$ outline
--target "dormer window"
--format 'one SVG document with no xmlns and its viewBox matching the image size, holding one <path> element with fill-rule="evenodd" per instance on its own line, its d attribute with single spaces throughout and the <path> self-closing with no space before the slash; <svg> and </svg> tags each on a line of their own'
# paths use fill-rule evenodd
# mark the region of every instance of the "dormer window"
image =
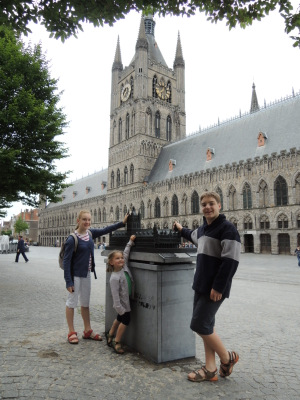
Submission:
<svg viewBox="0 0 300 400">
<path fill-rule="evenodd" d="M 86 194 L 87 194 L 91 191 L 91 187 L 87 186 L 86 189 Z"/>
<path fill-rule="evenodd" d="M 105 186 L 106 188 L 107 182 L 106 181 L 102 181 L 101 184 L 101 189 L 104 190 Z"/>
<path fill-rule="evenodd" d="M 258 147 L 264 146 L 268 137 L 267 137 L 266 133 L 260 132 L 259 133 L 259 134 L 257 138 L 258 140 Z"/>
<path fill-rule="evenodd" d="M 75 198 L 77 194 L 77 191 L 73 191 L 73 198 Z"/>
<path fill-rule="evenodd" d="M 206 152 L 206 160 L 208 161 L 212 160 L 212 158 L 215 153 L 215 152 L 214 148 L 211 148 L 209 147 Z"/>
<path fill-rule="evenodd" d="M 61 201 L 64 201 L 66 197 L 67 196 L 63 195 L 62 194 Z"/>
<path fill-rule="evenodd" d="M 173 169 L 176 165 L 176 160 L 172 159 L 170 159 L 169 164 L 169 171 L 173 171 Z"/>
</svg>

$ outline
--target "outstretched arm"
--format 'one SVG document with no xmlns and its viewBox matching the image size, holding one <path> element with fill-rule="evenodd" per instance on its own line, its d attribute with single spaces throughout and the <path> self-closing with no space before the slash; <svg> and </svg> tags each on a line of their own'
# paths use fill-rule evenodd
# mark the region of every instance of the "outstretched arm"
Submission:
<svg viewBox="0 0 300 400">
<path fill-rule="evenodd" d="M 127 244 L 123 252 L 124 259 L 126 266 L 128 263 L 128 261 L 131 248 L 134 244 L 134 239 L 135 241 L 136 237 L 135 235 L 131 235 L 130 237 L 130 241 Z"/>
</svg>

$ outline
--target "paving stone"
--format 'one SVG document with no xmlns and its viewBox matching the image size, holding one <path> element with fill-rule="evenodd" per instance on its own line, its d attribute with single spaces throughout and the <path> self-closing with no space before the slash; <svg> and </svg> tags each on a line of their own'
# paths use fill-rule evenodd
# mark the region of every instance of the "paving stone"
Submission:
<svg viewBox="0 0 300 400">
<path fill-rule="evenodd" d="M 288 256 L 276 256 L 244 254 L 233 284 L 231 298 L 224 302 L 216 318 L 216 329 L 229 350 L 237 350 L 241 356 L 231 376 L 225 379 L 220 378 L 218 382 L 192 383 L 187 380 L 187 373 L 202 365 L 204 357 L 202 339 L 196 338 L 196 358 L 161 364 L 153 364 L 134 351 L 129 351 L 123 356 L 118 356 L 107 346 L 105 341 L 99 343 L 81 340 L 77 346 L 67 344 L 67 328 L 65 320 L 65 310 L 66 290 L 62 275 L 57 265 L 58 249 L 38 247 L 31 249 L 30 263 L 16 266 L 11 259 L 14 255 L 0 255 L 0 400 L 8 398 L 38 400 L 57 399 L 136 400 L 193 400 L 197 398 L 211 400 L 299 400 L 300 386 L 300 361 L 298 355 L 298 321 L 297 317 L 300 300 L 300 269 L 295 266 L 295 258 Z M 103 335 L 104 329 L 105 270 L 104 259 L 97 251 L 95 255 L 99 279 L 92 281 L 91 318 L 93 329 Z M 75 326 L 80 338 L 83 328 L 79 307 L 75 313 Z M 283 364 L 286 371 L 282 375 Z"/>
</svg>

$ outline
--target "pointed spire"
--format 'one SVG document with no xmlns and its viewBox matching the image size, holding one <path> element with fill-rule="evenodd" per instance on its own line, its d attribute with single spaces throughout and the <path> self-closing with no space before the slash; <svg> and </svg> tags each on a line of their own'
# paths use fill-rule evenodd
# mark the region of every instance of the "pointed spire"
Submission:
<svg viewBox="0 0 300 400">
<path fill-rule="evenodd" d="M 178 35 L 177 46 L 176 51 L 175 58 L 173 66 L 174 68 L 178 66 L 180 66 L 184 67 L 185 65 L 184 59 L 183 58 L 181 42 L 180 38 L 180 34 L 178 31 Z"/>
<path fill-rule="evenodd" d="M 118 35 L 117 45 L 116 49 L 115 56 L 112 68 L 112 70 L 123 70 L 123 66 L 121 58 L 121 54 L 120 45 L 119 37 Z"/>
<path fill-rule="evenodd" d="M 253 82 L 252 89 L 252 97 L 251 102 L 250 113 L 255 113 L 253 112 L 259 111 L 260 108 L 258 103 L 257 96 L 255 88 L 255 84 Z"/>
<path fill-rule="evenodd" d="M 138 37 L 136 45 L 136 50 L 140 48 L 143 48 L 148 50 L 148 43 L 145 31 L 145 22 L 143 16 L 141 19 L 139 31 Z"/>
</svg>

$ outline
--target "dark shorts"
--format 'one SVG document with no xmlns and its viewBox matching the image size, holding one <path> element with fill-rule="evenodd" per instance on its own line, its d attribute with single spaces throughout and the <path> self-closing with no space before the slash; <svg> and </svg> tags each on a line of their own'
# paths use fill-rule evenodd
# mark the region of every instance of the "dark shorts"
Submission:
<svg viewBox="0 0 300 400">
<path fill-rule="evenodd" d="M 126 312 L 122 315 L 117 314 L 119 315 L 117 315 L 117 320 L 123 324 L 127 326 L 129 325 L 130 321 L 130 312 Z"/>
<path fill-rule="evenodd" d="M 190 327 L 193 331 L 201 335 L 209 335 L 213 333 L 215 322 L 215 316 L 224 299 L 217 302 L 210 300 L 210 296 L 207 294 L 199 294 L 195 292 L 193 310 L 193 314 L 191 322 Z"/>
</svg>

